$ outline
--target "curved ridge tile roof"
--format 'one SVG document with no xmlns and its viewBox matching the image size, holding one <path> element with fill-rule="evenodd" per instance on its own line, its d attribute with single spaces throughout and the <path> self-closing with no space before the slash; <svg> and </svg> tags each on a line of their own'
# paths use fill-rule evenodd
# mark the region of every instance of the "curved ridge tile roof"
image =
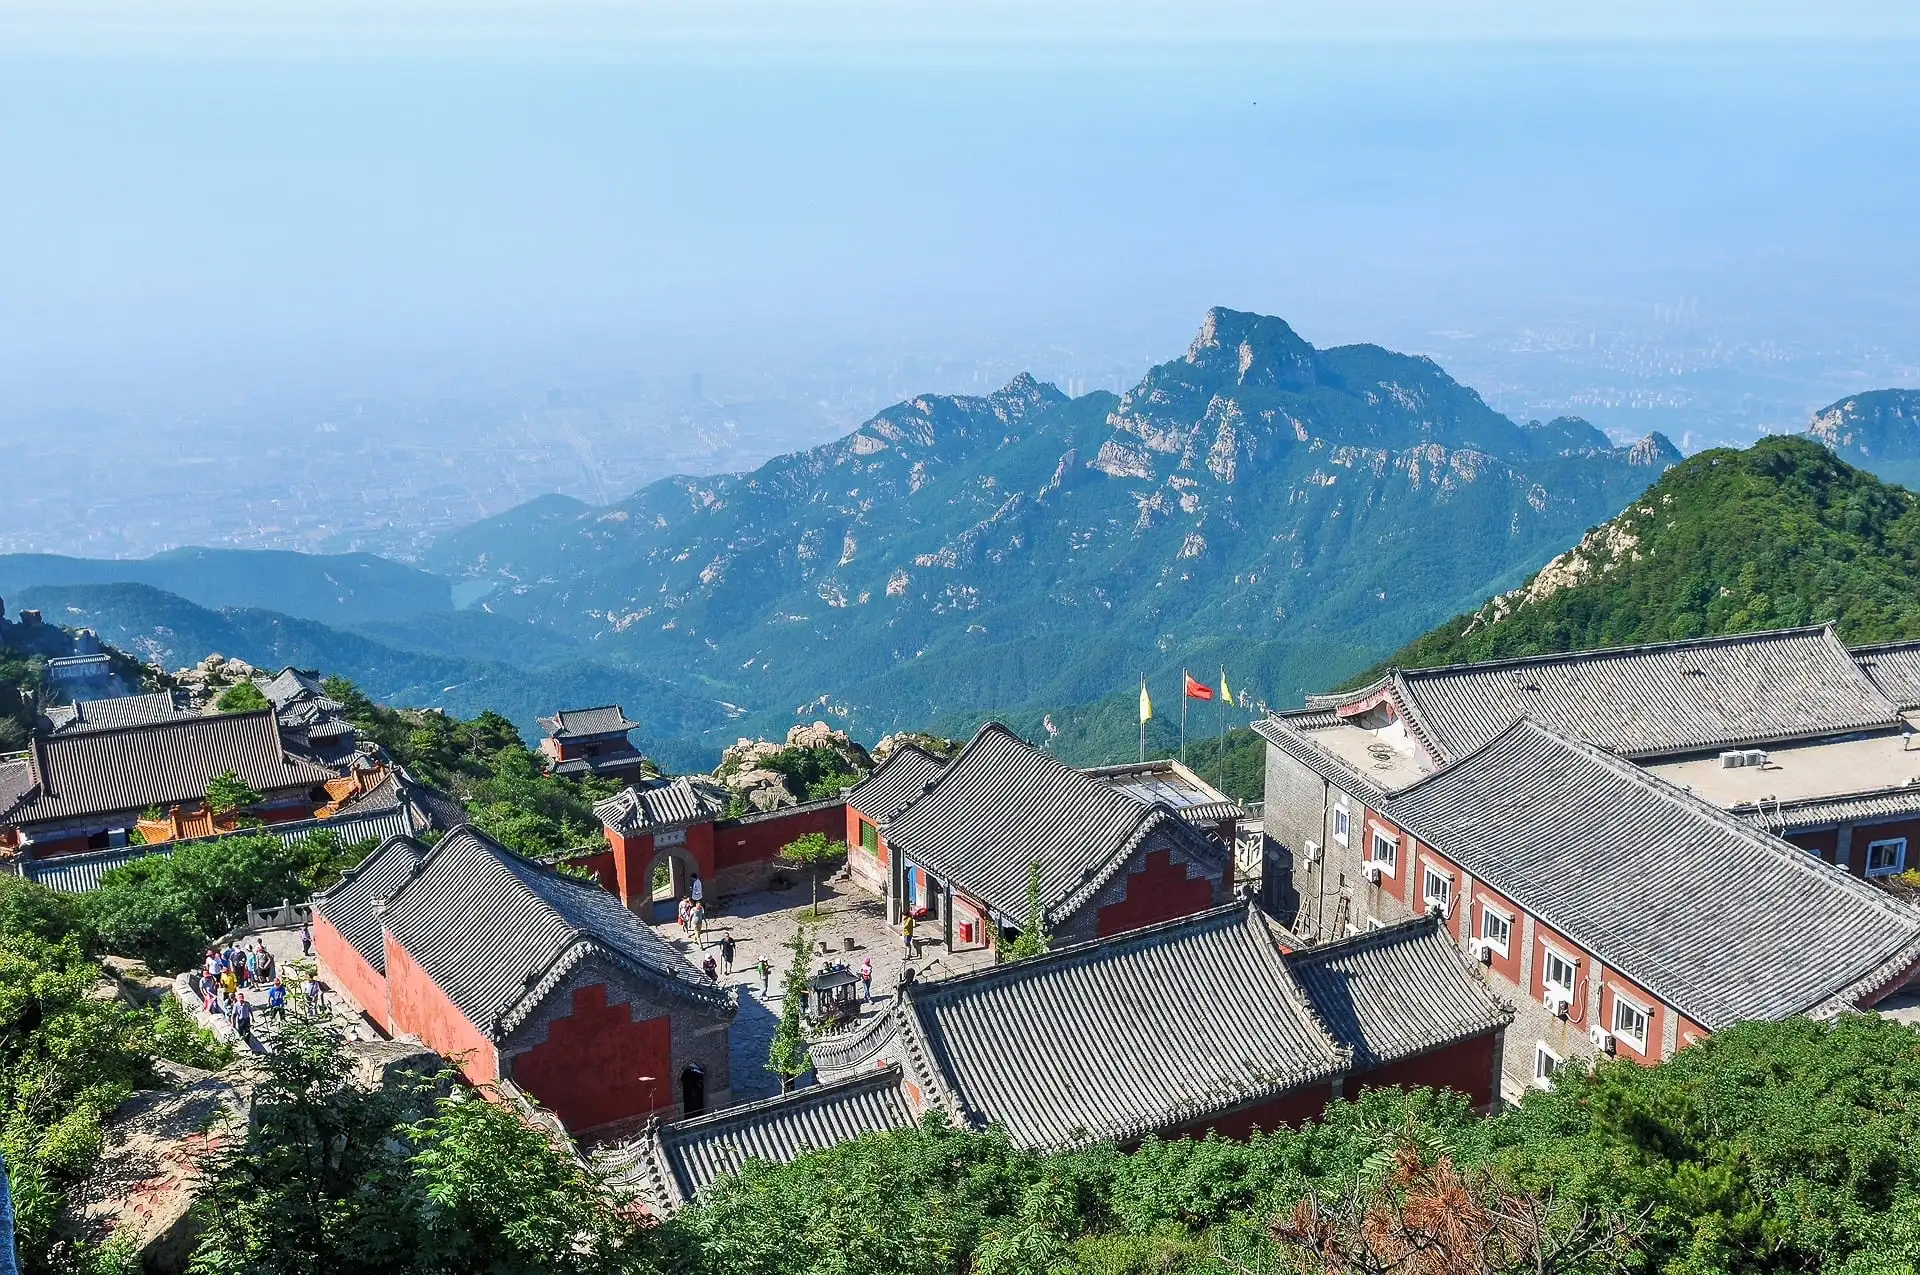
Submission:
<svg viewBox="0 0 1920 1275">
<path fill-rule="evenodd" d="M 1067 767 L 997 723 L 987 723 L 943 770 L 924 796 L 884 826 L 888 843 L 906 858 L 1007 917 L 1024 917 L 1032 865 L 1039 863 L 1041 908 L 1050 921 L 1068 914 L 1102 885 L 1149 832 L 1167 824 L 1198 859 L 1214 862 L 1223 852 L 1165 804 L 1146 804 L 1104 782 Z"/>
<path fill-rule="evenodd" d="M 1524 716 L 1623 756 L 1643 758 L 1775 742 L 1899 724 L 1899 706 L 1863 672 L 1829 626 L 1684 640 L 1592 651 L 1396 671 L 1369 688 L 1309 700 L 1315 709 L 1357 701 L 1384 690 L 1393 695 L 1415 733 L 1437 745 L 1442 759 L 1458 758 L 1484 744 Z"/>
<path fill-rule="evenodd" d="M 422 859 L 388 905 L 384 924 L 404 949 L 474 1026 L 497 1041 L 513 1030 L 566 973 L 587 957 L 600 953 L 673 994 L 729 1018 L 738 1010 L 736 992 L 714 985 L 613 896 L 592 883 L 575 880 L 513 852 L 465 824 L 446 834 Z"/>
<path fill-rule="evenodd" d="M 727 810 L 728 794 L 719 784 L 705 778 L 685 775 L 666 780 L 629 786 L 614 796 L 595 804 L 594 811 L 604 824 L 624 833 L 633 834 L 657 828 L 671 827 L 716 818 Z"/>
<path fill-rule="evenodd" d="M 1480 749 L 1384 801 L 1383 814 L 1501 894 L 1711 1031 L 1742 1019 L 1784 1017 L 1803 1012 L 1875 973 L 1920 938 L 1920 911 L 1614 756 L 1526 719 L 1513 724 Z"/>
<path fill-rule="evenodd" d="M 1904 709 L 1920 708 L 1920 641 L 1906 641 L 1856 646 L 1852 651 L 1856 664 L 1890 700 Z"/>
<path fill-rule="evenodd" d="M 411 880 L 418 863 L 428 852 L 428 847 L 409 836 L 395 836 L 382 843 L 359 864 L 345 872 L 335 885 L 312 896 L 313 912 L 330 924 L 373 970 L 384 973 L 386 968 L 383 924 L 378 910 Z"/>
<path fill-rule="evenodd" d="M 18 804 L 12 818 L 21 823 L 142 809 L 204 798 L 209 778 L 230 769 L 257 791 L 267 793 L 297 785 L 315 785 L 337 777 L 339 771 L 287 752 L 270 709 L 252 713 L 188 716 L 115 729 L 36 738 L 31 749 L 38 793 Z"/>
<path fill-rule="evenodd" d="M 1370 1068 L 1506 1027 L 1514 1011 L 1496 998 L 1435 917 L 1424 917 L 1288 954 L 1285 960 L 1333 1036 L 1352 1050 L 1356 1068 Z"/>
<path fill-rule="evenodd" d="M 1257 914 L 1244 901 L 1209 912 L 950 979 L 904 986 L 901 996 L 936 1068 L 969 1118 L 1004 1124 L 1015 1141 L 1029 1146 L 1061 1146 L 1101 1139 L 1123 1140 L 1176 1127 L 1336 1075 L 1349 1058 L 1318 1018 Z"/>
<path fill-rule="evenodd" d="M 916 745 L 909 743 L 897 747 L 882 764 L 849 791 L 847 801 L 855 810 L 875 823 L 884 823 L 894 818 L 925 794 L 943 770 L 945 763 Z"/>
<path fill-rule="evenodd" d="M 901 1087 L 902 1072 L 895 1065 L 836 1082 L 817 1085 L 764 1100 L 653 1127 L 637 1143 L 617 1149 L 601 1160 L 617 1184 L 638 1186 L 666 1210 L 687 1204 L 715 1180 L 735 1173 L 751 1159 L 783 1165 L 805 1154 L 873 1133 L 910 1127 L 915 1121 Z"/>
</svg>

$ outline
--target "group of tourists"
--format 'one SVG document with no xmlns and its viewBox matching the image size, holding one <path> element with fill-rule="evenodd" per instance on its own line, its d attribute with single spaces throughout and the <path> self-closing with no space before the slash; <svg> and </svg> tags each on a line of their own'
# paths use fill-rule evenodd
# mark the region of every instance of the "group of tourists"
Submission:
<svg viewBox="0 0 1920 1275">
<path fill-rule="evenodd" d="M 256 1015 L 274 1022 L 284 1018 L 289 996 L 288 988 L 263 940 L 256 939 L 251 949 L 243 944 L 208 949 L 195 979 L 202 1007 L 207 1014 L 225 1019 L 240 1039 L 251 1042 Z M 308 1018 L 317 1016 L 326 1009 L 327 985 L 311 974 L 303 981 L 301 989 Z M 249 992 L 257 989 L 264 993 L 265 1005 L 257 1011 Z"/>
</svg>

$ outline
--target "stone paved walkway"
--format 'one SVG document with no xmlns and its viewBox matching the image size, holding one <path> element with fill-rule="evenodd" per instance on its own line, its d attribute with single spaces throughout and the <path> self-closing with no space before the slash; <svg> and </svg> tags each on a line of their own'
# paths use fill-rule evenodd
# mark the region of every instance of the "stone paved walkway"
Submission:
<svg viewBox="0 0 1920 1275">
<path fill-rule="evenodd" d="M 706 922 L 704 951 L 672 921 L 653 928 L 698 967 L 710 953 L 718 959 L 721 938 L 731 932 L 737 945 L 732 976 L 722 971 L 721 981 L 741 988 L 740 1012 L 731 1032 L 732 1096 L 736 1104 L 778 1094 L 780 1081 L 765 1065 L 781 1009 L 781 986 L 799 913 L 813 905 L 810 884 L 803 878 L 788 890 L 758 892 L 722 900 L 719 913 Z M 820 883 L 821 920 L 813 927 L 816 944 L 809 972 L 819 972 L 829 960 L 843 961 L 857 971 L 865 957 L 873 958 L 873 1000 L 862 1016 L 886 1011 L 893 1001 L 906 958 L 901 937 L 886 924 L 882 902 L 844 878 Z M 937 941 L 923 943 L 913 962 L 917 977 L 937 977 L 992 963 L 991 951 L 949 952 Z M 764 956 L 772 966 L 767 993 L 763 995 L 757 965 Z M 817 943 L 825 940 L 829 954 L 819 956 Z"/>
</svg>

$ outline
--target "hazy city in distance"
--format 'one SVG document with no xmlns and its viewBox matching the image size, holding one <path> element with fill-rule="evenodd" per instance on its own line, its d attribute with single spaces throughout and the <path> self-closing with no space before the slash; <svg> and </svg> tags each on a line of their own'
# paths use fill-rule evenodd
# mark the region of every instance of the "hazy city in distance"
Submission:
<svg viewBox="0 0 1920 1275">
<path fill-rule="evenodd" d="M 1436 7 L 1373 6 L 1365 29 L 1268 18 L 1189 29 L 1169 11 L 1115 32 L 1071 5 L 1027 42 L 890 28 L 856 39 L 828 13 L 816 38 L 724 53 L 626 28 L 600 46 L 546 43 L 510 28 L 480 48 L 442 48 L 371 21 L 333 34 L 377 55 L 352 58 L 215 20 L 146 48 L 111 3 L 96 27 L 62 26 L 55 8 L 0 32 L 0 139 L 15 196 L 0 204 L 10 263 L 0 297 L 0 431 L 13 471 L 0 510 L 0 549 L 130 557 L 185 544 L 374 551 L 405 558 L 433 535 L 550 491 L 604 503 L 668 473 L 732 470 L 838 436 L 889 404 L 922 392 L 988 392 L 1024 369 L 1073 393 L 1131 387 L 1217 304 L 1282 316 L 1316 346 L 1365 341 L 1428 356 L 1517 420 L 1578 413 L 1623 442 L 1660 429 L 1686 450 L 1804 427 L 1810 409 L 1857 390 L 1920 381 L 1920 251 L 1911 232 L 1920 170 L 1920 100 L 1905 47 L 1872 38 L 1910 18 L 1894 6 L 1850 5 L 1822 40 L 1800 38 L 1790 5 L 1676 23 L 1648 6 L 1600 37 L 1495 4 L 1433 39 Z"/>
</svg>

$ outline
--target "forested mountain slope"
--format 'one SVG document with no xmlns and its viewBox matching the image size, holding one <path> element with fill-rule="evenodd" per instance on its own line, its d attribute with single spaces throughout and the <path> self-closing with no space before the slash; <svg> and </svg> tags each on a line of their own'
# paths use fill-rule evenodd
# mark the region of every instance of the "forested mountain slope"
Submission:
<svg viewBox="0 0 1920 1275">
<path fill-rule="evenodd" d="M 1131 684 L 1137 673 L 1226 663 L 1275 701 L 1343 673 L 1519 574 L 1640 493 L 1679 454 L 1659 435 L 1625 449 L 1576 419 L 1525 427 L 1495 412 L 1429 360 L 1362 345 L 1317 351 L 1278 319 L 1214 309 L 1185 355 L 1155 368 L 1122 398 L 1098 392 L 1073 400 L 1025 375 L 986 397 L 925 396 L 889 409 L 838 442 L 777 459 L 750 474 L 664 480 L 613 506 L 575 510 L 558 501 L 516 511 L 451 536 L 428 563 L 446 574 L 490 573 L 507 585 L 486 606 L 591 639 L 603 656 L 636 663 L 750 709 L 756 728 L 832 712 L 866 735 L 965 714 L 1084 702 Z"/>
<path fill-rule="evenodd" d="M 1920 636 L 1920 497 L 1853 467 L 1810 438 L 1776 436 L 1742 450 L 1718 449 L 1698 454 L 1668 471 L 1644 497 L 1549 563 L 1525 584 L 1439 626 L 1392 656 L 1388 664 L 1415 667 L 1834 621 L 1843 640 L 1855 643 Z"/>
<path fill-rule="evenodd" d="M 1920 487 L 1920 389 L 1887 389 L 1857 394 L 1838 401 L 1815 413 L 1807 433 L 1836 453 L 1841 458 L 1886 480 L 1910 487 Z"/>
</svg>

